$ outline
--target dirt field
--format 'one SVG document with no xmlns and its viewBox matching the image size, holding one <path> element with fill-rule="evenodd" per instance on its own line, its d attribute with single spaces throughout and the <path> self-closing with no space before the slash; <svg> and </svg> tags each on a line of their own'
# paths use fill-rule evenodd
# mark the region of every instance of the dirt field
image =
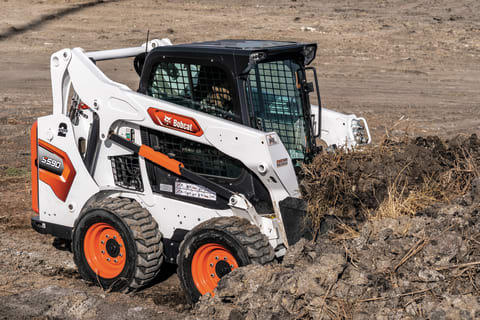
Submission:
<svg viewBox="0 0 480 320">
<path fill-rule="evenodd" d="M 35 118 L 51 113 L 51 95 L 49 61 L 50 54 L 65 47 L 81 47 L 88 51 L 139 45 L 144 42 L 148 28 L 152 38 L 168 37 L 174 43 L 231 38 L 252 38 L 317 42 L 319 47 L 314 64 L 318 71 L 324 106 L 343 112 L 354 113 L 367 119 L 376 142 L 384 135 L 385 129 L 402 120 L 396 128 L 422 135 L 434 134 L 446 137 L 462 134 L 480 133 L 480 2 L 476 0 L 439 0 L 277 1 L 271 4 L 265 1 L 118 1 L 0 0 L 0 144 L 2 150 L 0 160 L 0 318 L 45 317 L 75 318 L 84 317 L 148 318 L 154 316 L 167 319 L 191 315 L 172 269 L 168 268 L 155 286 L 129 296 L 107 293 L 82 281 L 77 273 L 70 253 L 52 248 L 52 238 L 37 234 L 30 228 L 29 129 Z M 111 78 L 137 89 L 138 80 L 131 60 L 98 64 Z"/>
</svg>

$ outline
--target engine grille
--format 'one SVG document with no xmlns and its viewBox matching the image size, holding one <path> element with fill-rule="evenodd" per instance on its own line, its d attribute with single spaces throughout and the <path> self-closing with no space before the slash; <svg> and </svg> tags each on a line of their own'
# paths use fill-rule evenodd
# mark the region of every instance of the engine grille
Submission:
<svg viewBox="0 0 480 320">
<path fill-rule="evenodd" d="M 121 156 L 114 156 L 108 157 L 111 161 L 112 168 L 115 185 L 124 188 L 141 192 L 143 192 L 143 184 L 139 165 L 139 161 L 138 156 L 134 155 L 125 155 Z"/>
</svg>

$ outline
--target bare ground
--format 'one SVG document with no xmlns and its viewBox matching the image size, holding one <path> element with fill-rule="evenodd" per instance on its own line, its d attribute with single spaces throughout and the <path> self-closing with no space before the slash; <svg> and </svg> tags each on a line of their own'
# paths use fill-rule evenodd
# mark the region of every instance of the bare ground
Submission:
<svg viewBox="0 0 480 320">
<path fill-rule="evenodd" d="M 86 317 L 102 317 L 139 318 L 151 315 L 167 319 L 190 315 L 184 299 L 172 270 L 166 270 L 164 279 L 159 279 L 158 284 L 133 295 L 127 296 L 105 292 L 82 281 L 75 270 L 70 253 L 52 248 L 52 238 L 37 234 L 30 229 L 29 142 L 29 127 L 35 118 L 51 112 L 51 93 L 49 71 L 49 55 L 62 48 L 79 46 L 87 50 L 106 49 L 137 45 L 144 42 L 148 28 L 152 37 L 169 37 L 174 43 L 229 38 L 258 38 L 318 42 L 319 50 L 314 64 L 318 69 L 323 101 L 326 107 L 363 116 L 367 119 L 377 141 L 382 137 L 386 129 L 402 118 L 402 128 L 421 135 L 434 134 L 446 137 L 480 132 L 480 3 L 475 0 L 401 0 L 379 1 L 374 0 L 348 1 L 279 1 L 272 3 L 257 1 L 71 1 L 67 0 L 25 1 L 0 0 L 0 25 L 0 145 L 3 151 L 0 155 L 0 313 L 2 318 L 53 317 L 67 318 Z M 99 64 L 109 76 L 136 89 L 138 80 L 130 60 Z"/>
</svg>

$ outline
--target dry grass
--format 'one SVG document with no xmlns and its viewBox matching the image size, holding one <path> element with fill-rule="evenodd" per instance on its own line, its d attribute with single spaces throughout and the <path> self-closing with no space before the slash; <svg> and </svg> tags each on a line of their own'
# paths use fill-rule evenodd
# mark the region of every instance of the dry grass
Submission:
<svg viewBox="0 0 480 320">
<path fill-rule="evenodd" d="M 473 179 L 480 176 L 480 140 L 473 134 L 471 137 L 460 137 L 447 141 L 434 137 L 411 139 L 404 137 L 397 139 L 387 139 L 379 145 L 348 152 L 338 151 L 319 155 L 309 164 L 304 166 L 301 187 L 304 198 L 308 203 L 308 215 L 314 230 L 318 231 L 324 214 L 328 214 L 343 218 L 367 219 L 394 218 L 404 215 L 411 215 L 437 202 L 447 202 L 465 193 L 470 189 Z M 352 233 L 344 230 L 347 235 Z"/>
<path fill-rule="evenodd" d="M 419 190 L 412 190 L 405 196 L 407 187 L 406 183 L 401 187 L 397 184 L 393 184 L 388 187 L 387 198 L 382 202 L 376 210 L 371 211 L 367 211 L 367 217 L 378 219 L 389 217 L 390 218 L 397 218 L 402 215 L 413 215 L 420 210 L 425 208 L 440 200 L 436 195 L 438 191 L 437 183 L 433 183 L 425 182 Z"/>
<path fill-rule="evenodd" d="M 402 185 L 396 181 L 388 186 L 387 197 L 374 212 L 368 212 L 368 217 L 381 218 L 389 217 L 390 218 L 397 218 L 402 215 L 413 215 L 420 210 L 432 205 L 437 202 L 448 202 L 459 196 L 463 195 L 470 189 L 473 179 L 480 177 L 480 164 L 464 150 L 463 158 L 457 157 L 455 166 L 442 174 L 438 180 L 431 177 L 425 180 L 421 186 L 412 190 L 407 193 L 407 184 L 405 181 Z"/>
</svg>

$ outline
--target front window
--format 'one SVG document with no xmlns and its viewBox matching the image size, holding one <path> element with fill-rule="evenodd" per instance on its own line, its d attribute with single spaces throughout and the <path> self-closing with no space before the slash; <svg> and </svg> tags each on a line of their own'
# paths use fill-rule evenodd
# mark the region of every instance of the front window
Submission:
<svg viewBox="0 0 480 320">
<path fill-rule="evenodd" d="M 308 141 L 306 123 L 305 114 L 303 110 L 299 76 L 303 75 L 301 66 L 292 60 L 282 60 L 257 64 L 250 72 L 248 80 L 247 93 L 251 100 L 254 114 L 255 126 L 259 129 L 266 132 L 271 131 L 275 131 L 280 137 L 290 155 L 293 160 L 304 160 L 306 156 L 308 148 L 307 139 Z"/>
</svg>

